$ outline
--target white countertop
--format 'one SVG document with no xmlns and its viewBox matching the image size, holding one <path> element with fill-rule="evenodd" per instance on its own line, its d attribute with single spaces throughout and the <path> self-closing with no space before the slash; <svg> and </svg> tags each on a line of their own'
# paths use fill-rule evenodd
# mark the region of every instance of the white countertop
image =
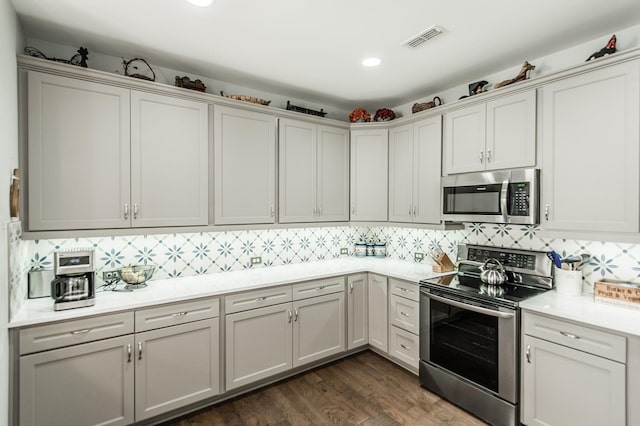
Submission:
<svg viewBox="0 0 640 426">
<path fill-rule="evenodd" d="M 594 302 L 593 295 L 572 296 L 559 294 L 553 290 L 528 299 L 520 303 L 521 309 L 532 312 L 550 315 L 594 326 L 629 335 L 640 336 L 640 310 L 626 307 Z"/>
<path fill-rule="evenodd" d="M 421 279 L 442 275 L 432 272 L 432 265 L 428 263 L 422 264 L 391 259 L 346 257 L 335 259 L 279 266 L 268 267 L 187 277 L 149 281 L 147 287 L 130 292 L 96 291 L 95 306 L 54 312 L 52 298 L 31 299 L 26 301 L 21 308 L 8 324 L 9 328 L 14 328 L 128 310 L 181 301 L 202 297 L 206 297 L 253 289 L 363 272 L 371 272 L 417 283 Z"/>
</svg>

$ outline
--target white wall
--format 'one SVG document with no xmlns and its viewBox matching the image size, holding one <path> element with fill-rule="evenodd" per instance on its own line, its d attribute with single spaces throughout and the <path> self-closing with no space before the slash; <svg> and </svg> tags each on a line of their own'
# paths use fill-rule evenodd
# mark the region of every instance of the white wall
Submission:
<svg viewBox="0 0 640 426">
<path fill-rule="evenodd" d="M 0 7 L 0 425 L 8 424 L 8 381 L 9 373 L 7 324 L 8 320 L 8 265 L 6 225 L 9 220 L 9 186 L 13 169 L 18 167 L 17 80 L 17 74 L 16 53 L 21 49 L 24 42 L 20 25 L 10 0 L 0 0 Z"/>
<path fill-rule="evenodd" d="M 519 72 L 525 59 L 537 67 L 529 73 L 531 78 L 547 75 L 568 68 L 582 64 L 593 53 L 604 47 L 612 34 L 606 34 L 576 46 L 556 52 L 552 54 L 538 58 L 522 58 L 522 62 L 513 65 L 513 67 L 491 75 L 481 75 L 465 84 L 456 87 L 444 89 L 439 92 L 418 100 L 391 108 L 401 116 L 408 116 L 412 114 L 411 108 L 414 103 L 420 103 L 430 101 L 436 96 L 440 97 L 446 105 L 454 102 L 464 95 L 468 95 L 468 83 L 484 80 L 490 83 L 484 88 L 491 90 L 496 83 L 515 77 Z M 617 52 L 640 47 L 640 24 L 614 32 L 617 38 Z"/>
</svg>

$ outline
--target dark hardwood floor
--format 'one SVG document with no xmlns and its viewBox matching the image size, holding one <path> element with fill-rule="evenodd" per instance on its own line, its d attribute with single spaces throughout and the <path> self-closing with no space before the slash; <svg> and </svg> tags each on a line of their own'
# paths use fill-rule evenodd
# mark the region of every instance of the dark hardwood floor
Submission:
<svg viewBox="0 0 640 426">
<path fill-rule="evenodd" d="M 341 425 L 458 425 L 462 426 L 483 425 L 486 424 L 419 386 L 417 377 L 371 351 L 366 351 L 299 375 L 286 380 L 174 420 L 164 424 L 174 426 L 221 425 Z"/>
</svg>

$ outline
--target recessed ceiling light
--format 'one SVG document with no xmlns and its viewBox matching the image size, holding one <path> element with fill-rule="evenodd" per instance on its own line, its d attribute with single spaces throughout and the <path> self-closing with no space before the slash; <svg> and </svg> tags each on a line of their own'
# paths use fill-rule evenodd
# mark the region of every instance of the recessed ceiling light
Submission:
<svg viewBox="0 0 640 426">
<path fill-rule="evenodd" d="M 367 58 L 362 61 L 362 65 L 366 67 L 375 67 L 381 64 L 381 59 L 376 57 L 369 57 L 371 58 Z"/>
<path fill-rule="evenodd" d="M 186 0 L 190 3 L 196 6 L 204 7 L 209 6 L 213 3 L 214 0 Z"/>
</svg>

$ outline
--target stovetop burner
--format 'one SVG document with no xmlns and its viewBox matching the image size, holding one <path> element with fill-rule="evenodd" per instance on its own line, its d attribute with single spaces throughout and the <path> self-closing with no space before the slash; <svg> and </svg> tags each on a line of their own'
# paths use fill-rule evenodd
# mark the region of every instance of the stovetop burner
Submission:
<svg viewBox="0 0 640 426">
<path fill-rule="evenodd" d="M 459 248 L 457 273 L 420 281 L 420 285 L 426 288 L 431 292 L 449 295 L 467 301 L 489 302 L 494 305 L 514 308 L 518 306 L 521 301 L 546 291 L 552 288 L 551 272 L 552 268 L 551 262 L 544 252 L 527 251 L 522 250 L 480 246 L 466 245 Z M 482 282 L 480 278 L 482 264 L 489 258 L 503 260 L 508 281 L 500 285 L 490 285 Z"/>
</svg>

